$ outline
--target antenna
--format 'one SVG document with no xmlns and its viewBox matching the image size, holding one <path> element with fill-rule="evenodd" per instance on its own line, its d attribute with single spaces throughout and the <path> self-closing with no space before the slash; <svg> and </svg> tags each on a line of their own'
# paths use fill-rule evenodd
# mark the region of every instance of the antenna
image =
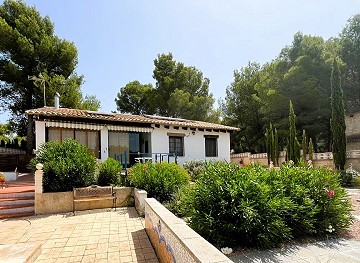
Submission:
<svg viewBox="0 0 360 263">
<path fill-rule="evenodd" d="M 36 81 L 41 81 L 39 82 L 43 85 L 44 95 L 44 106 L 46 106 L 46 95 L 45 80 L 41 74 L 40 72 L 39 77 L 33 76 L 28 76 L 28 80 L 31 80 L 35 82 Z"/>
</svg>

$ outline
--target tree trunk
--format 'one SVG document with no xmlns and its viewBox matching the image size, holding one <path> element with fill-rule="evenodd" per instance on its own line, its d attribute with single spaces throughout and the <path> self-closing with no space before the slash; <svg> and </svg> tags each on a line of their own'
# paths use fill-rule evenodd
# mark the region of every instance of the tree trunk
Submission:
<svg viewBox="0 0 360 263">
<path fill-rule="evenodd" d="M 34 134 L 33 130 L 34 124 L 33 117 L 34 116 L 30 115 L 28 117 L 27 135 L 27 146 L 26 150 L 27 154 L 31 154 L 33 153 L 34 145 Z"/>
</svg>

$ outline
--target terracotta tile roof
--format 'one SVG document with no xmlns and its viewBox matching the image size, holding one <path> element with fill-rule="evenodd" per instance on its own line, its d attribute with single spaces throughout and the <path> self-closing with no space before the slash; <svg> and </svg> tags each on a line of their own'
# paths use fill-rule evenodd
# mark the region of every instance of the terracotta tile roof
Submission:
<svg viewBox="0 0 360 263">
<path fill-rule="evenodd" d="M 239 128 L 217 124 L 199 121 L 165 117 L 149 115 L 133 115 L 129 114 L 109 113 L 105 113 L 93 111 L 74 109 L 62 108 L 56 109 L 53 107 L 45 107 L 41 108 L 28 110 L 25 112 L 29 115 L 35 115 L 45 117 L 79 118 L 84 119 L 99 120 L 117 122 L 126 122 L 139 123 L 156 124 L 185 127 L 196 128 L 208 129 L 229 130 L 234 131 L 239 129 Z"/>
</svg>

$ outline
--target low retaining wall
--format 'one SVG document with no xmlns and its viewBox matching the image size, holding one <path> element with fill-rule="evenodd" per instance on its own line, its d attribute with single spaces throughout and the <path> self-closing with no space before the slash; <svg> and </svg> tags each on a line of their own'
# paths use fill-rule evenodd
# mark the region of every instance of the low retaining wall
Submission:
<svg viewBox="0 0 360 263">
<path fill-rule="evenodd" d="M 44 214 L 65 213 L 73 211 L 73 192 L 63 192 L 43 193 L 43 165 L 39 163 L 36 165 L 35 178 L 35 214 Z M 143 190 L 135 189 L 132 187 L 113 187 L 117 198 L 116 201 L 116 207 L 126 207 L 135 205 L 140 215 L 144 215 L 144 200 L 147 196 L 147 192 Z M 113 200 L 95 200 L 93 201 L 76 203 L 76 211 L 106 208 L 111 208 L 113 205 Z"/>
<path fill-rule="evenodd" d="M 161 262 L 166 262 L 189 263 L 195 262 L 212 263 L 231 263 L 232 261 L 225 256 L 216 248 L 194 231 L 182 220 L 178 218 L 157 201 L 153 198 L 145 198 L 145 225 L 146 231 L 155 250 L 160 261 Z"/>
<path fill-rule="evenodd" d="M 54 192 L 52 193 L 35 193 L 35 214 L 45 214 L 64 213 L 73 211 L 73 192 Z M 116 187 L 114 189 L 117 198 L 116 203 L 116 207 L 121 207 L 134 206 L 134 189 L 131 187 Z M 76 211 L 95 209 L 106 208 L 112 208 L 112 200 L 94 200 L 96 201 L 76 203 Z M 139 203 L 142 201 L 136 201 Z"/>
<path fill-rule="evenodd" d="M 231 162 L 235 163 L 240 164 L 241 160 L 245 164 L 255 163 L 262 164 L 267 166 L 268 164 L 267 153 L 251 154 L 249 151 L 244 153 L 231 154 Z M 326 152 L 324 153 L 314 153 L 312 163 L 314 167 L 327 167 L 335 169 L 333 161 L 333 154 L 330 152 Z M 355 170 L 360 171 L 360 150 L 348 150 L 346 153 L 346 160 L 345 169 L 349 168 L 351 165 Z M 286 152 L 280 152 L 279 161 L 280 164 L 285 162 L 285 158 Z M 308 155 L 307 158 L 308 161 Z"/>
<path fill-rule="evenodd" d="M 137 211 L 138 211 L 141 216 L 144 216 L 145 214 L 145 198 L 147 198 L 147 192 L 145 190 L 141 190 L 136 188 L 134 190 L 134 197 L 135 207 Z"/>
</svg>

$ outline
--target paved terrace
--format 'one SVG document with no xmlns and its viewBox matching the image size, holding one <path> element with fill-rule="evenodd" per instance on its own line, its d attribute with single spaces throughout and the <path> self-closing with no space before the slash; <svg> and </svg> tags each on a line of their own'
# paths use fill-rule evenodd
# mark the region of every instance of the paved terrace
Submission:
<svg viewBox="0 0 360 263">
<path fill-rule="evenodd" d="M 146 233 L 143 224 L 143 219 L 139 217 L 134 207 L 127 207 L 125 208 L 119 208 L 115 211 L 108 209 L 77 212 L 75 216 L 71 213 L 41 216 L 35 216 L 12 219 L 0 220 L 1 235 L 0 236 L 0 244 L 12 244 L 21 243 L 34 244 L 38 243 L 42 244 L 42 252 L 35 262 L 37 263 L 44 262 L 48 263 L 55 262 L 146 262 L 150 263 L 159 262 Z"/>
</svg>

